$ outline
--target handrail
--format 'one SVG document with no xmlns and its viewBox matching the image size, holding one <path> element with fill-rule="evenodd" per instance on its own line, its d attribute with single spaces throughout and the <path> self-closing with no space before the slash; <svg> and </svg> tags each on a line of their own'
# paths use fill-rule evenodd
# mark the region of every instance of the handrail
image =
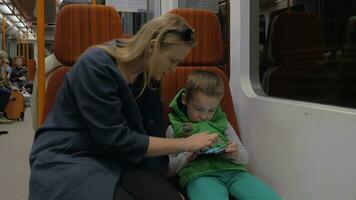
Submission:
<svg viewBox="0 0 356 200">
<path fill-rule="evenodd" d="M 5 52 L 6 50 L 6 24 L 5 17 L 3 14 L 2 19 L 2 48 Z"/>
<path fill-rule="evenodd" d="M 290 0 L 287 0 L 287 9 L 289 12 L 290 8 Z"/>
<path fill-rule="evenodd" d="M 23 32 L 22 37 L 22 55 L 25 59 L 26 56 L 25 55 L 25 35 Z"/>
<path fill-rule="evenodd" d="M 45 50 L 44 29 L 45 18 L 44 17 L 44 0 L 37 0 L 37 37 L 38 59 L 38 94 L 37 92 L 38 98 L 38 114 L 37 118 L 38 126 L 40 127 L 41 125 L 45 102 Z"/>
<path fill-rule="evenodd" d="M 16 41 L 16 48 L 17 52 L 16 50 L 16 56 L 20 55 L 21 51 L 20 44 L 20 31 L 18 28 L 17 32 Z"/>
<path fill-rule="evenodd" d="M 28 67 L 29 59 L 29 34 L 30 33 L 26 32 L 26 57 L 27 65 Z"/>
</svg>

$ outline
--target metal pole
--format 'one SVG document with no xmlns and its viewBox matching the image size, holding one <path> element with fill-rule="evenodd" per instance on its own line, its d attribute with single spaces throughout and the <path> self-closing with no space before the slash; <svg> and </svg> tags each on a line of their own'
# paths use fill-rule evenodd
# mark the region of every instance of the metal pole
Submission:
<svg viewBox="0 0 356 200">
<path fill-rule="evenodd" d="M 4 14 L 2 17 L 2 48 L 5 52 L 6 50 L 6 22 Z"/>
<path fill-rule="evenodd" d="M 42 119 L 44 110 L 45 100 L 45 50 L 44 29 L 45 18 L 44 17 L 44 0 L 37 0 L 37 36 L 38 58 L 38 109 L 38 125 L 41 126 Z"/>
</svg>

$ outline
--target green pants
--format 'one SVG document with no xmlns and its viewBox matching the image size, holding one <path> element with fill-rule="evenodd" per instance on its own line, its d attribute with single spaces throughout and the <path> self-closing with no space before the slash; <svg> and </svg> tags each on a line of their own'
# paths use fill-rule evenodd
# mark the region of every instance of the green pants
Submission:
<svg viewBox="0 0 356 200">
<path fill-rule="evenodd" d="M 248 173 L 243 171 L 227 171 L 225 172 L 220 172 L 196 178 L 191 181 L 187 184 L 187 190 L 188 196 L 190 200 L 229 200 L 229 195 L 233 197 L 237 200 L 282 200 L 276 193 L 260 180 Z"/>
</svg>

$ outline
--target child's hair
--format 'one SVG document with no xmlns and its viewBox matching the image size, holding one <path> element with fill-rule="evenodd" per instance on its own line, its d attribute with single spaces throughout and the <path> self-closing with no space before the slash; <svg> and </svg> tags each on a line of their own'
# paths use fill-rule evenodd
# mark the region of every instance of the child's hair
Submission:
<svg viewBox="0 0 356 200">
<path fill-rule="evenodd" d="M 23 66 L 25 63 L 25 58 L 22 56 L 16 56 L 13 58 L 13 62 L 15 63 L 13 63 L 16 67 L 16 62 L 19 58 L 21 61 Z"/>
<path fill-rule="evenodd" d="M 198 70 L 194 70 L 189 76 L 184 88 L 185 90 L 185 94 L 188 101 L 192 99 L 194 94 L 200 92 L 205 95 L 213 97 L 217 97 L 222 98 L 224 95 L 224 86 L 223 82 L 215 73 L 208 71 Z"/>
</svg>

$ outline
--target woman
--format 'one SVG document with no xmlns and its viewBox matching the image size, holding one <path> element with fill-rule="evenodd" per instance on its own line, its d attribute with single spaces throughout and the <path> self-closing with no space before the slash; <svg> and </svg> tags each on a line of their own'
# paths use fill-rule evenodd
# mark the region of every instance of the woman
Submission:
<svg viewBox="0 0 356 200">
<path fill-rule="evenodd" d="M 194 33 L 180 16 L 167 14 L 154 19 L 141 28 L 139 32 L 130 39 L 116 41 L 90 49 L 81 56 L 66 76 L 55 103 L 42 128 L 37 131 L 30 158 L 31 169 L 30 186 L 30 200 L 47 199 L 79 200 L 146 199 L 181 199 L 180 194 L 162 178 L 149 170 L 141 169 L 140 164 L 147 158 L 188 151 L 195 151 L 213 144 L 216 140 L 217 134 L 202 133 L 183 139 L 168 139 L 149 136 L 144 130 L 140 114 L 135 99 L 128 85 L 133 83 L 139 74 L 144 73 L 144 89 L 149 84 L 151 77 L 159 81 L 167 73 L 174 70 L 176 66 L 188 53 L 194 45 Z"/>
</svg>

